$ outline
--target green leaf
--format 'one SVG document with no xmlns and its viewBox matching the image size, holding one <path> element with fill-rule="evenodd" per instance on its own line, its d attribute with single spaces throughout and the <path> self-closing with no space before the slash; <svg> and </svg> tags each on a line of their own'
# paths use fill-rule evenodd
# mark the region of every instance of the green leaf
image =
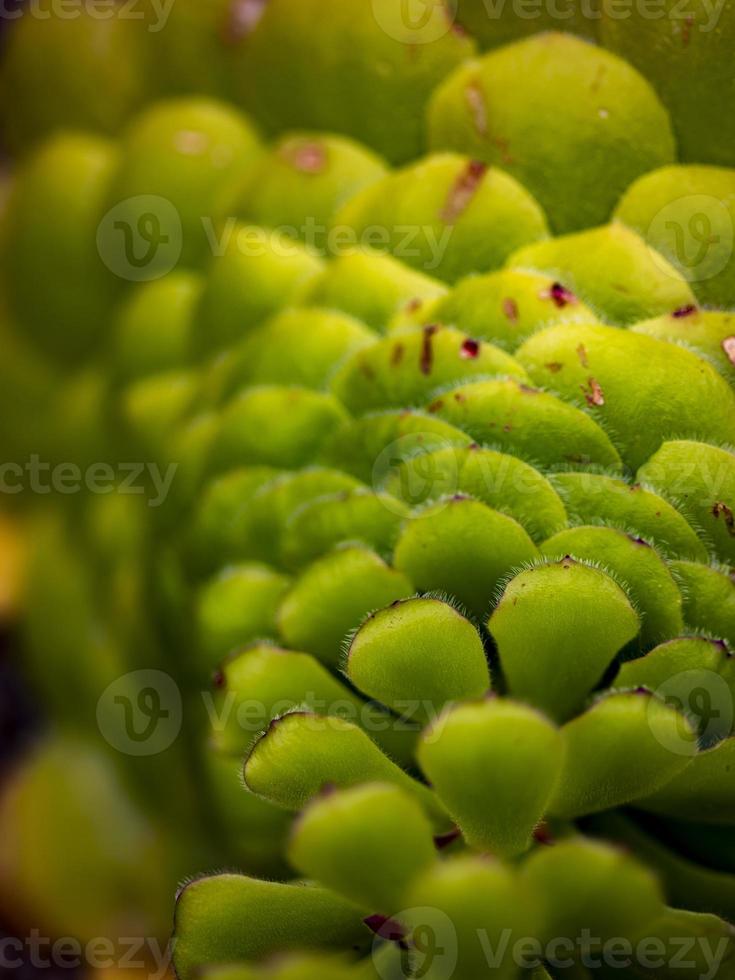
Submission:
<svg viewBox="0 0 735 980">
<path fill-rule="evenodd" d="M 666 557 L 707 561 L 707 550 L 685 518 L 663 498 L 638 484 L 631 485 L 623 480 L 591 472 L 554 473 L 548 478 L 561 496 L 572 523 L 581 525 L 603 523 L 640 536 L 649 541 Z"/>
<path fill-rule="evenodd" d="M 484 856 L 462 856 L 439 863 L 419 877 L 407 895 L 408 909 L 397 917 L 400 922 L 405 922 L 413 931 L 409 939 L 415 947 L 413 958 L 418 975 L 430 977 L 453 977 L 457 980 L 472 980 L 489 975 L 505 980 L 518 976 L 518 967 L 514 960 L 515 943 L 544 934 L 545 927 L 543 906 L 534 892 L 514 868 Z"/>
<path fill-rule="evenodd" d="M 732 734 L 735 721 L 735 660 L 722 641 L 710 640 L 703 637 L 687 637 L 672 640 L 655 648 L 643 657 L 623 664 L 615 680 L 615 686 L 625 688 L 646 687 L 667 703 L 685 713 L 691 722 L 696 722 L 702 742 L 706 745 Z"/>
<path fill-rule="evenodd" d="M 697 754 L 688 767 L 669 783 L 638 803 L 642 808 L 682 819 L 689 819 L 718 824 L 733 824 L 735 820 L 735 737 L 731 737 L 710 748 Z"/>
<path fill-rule="evenodd" d="M 687 718 L 644 689 L 630 692 L 606 694 L 582 715 L 565 725 L 562 731 L 565 748 L 564 767 L 549 810 L 558 817 L 571 818 L 627 804 L 649 795 L 652 787 L 663 787 L 689 766 L 697 750 L 696 731 Z"/>
<path fill-rule="evenodd" d="M 431 325 L 421 329 L 412 329 L 382 339 L 377 343 L 352 355 L 336 373 L 331 387 L 335 394 L 352 413 L 357 415 L 381 409 L 417 406 L 427 401 L 439 387 L 481 375 L 507 375 L 523 381 L 527 380 L 526 373 L 510 355 L 489 344 L 477 342 L 454 328 Z"/>
<path fill-rule="evenodd" d="M 260 880 L 237 874 L 223 874 L 198 879 L 185 886 L 178 895 L 174 923 L 174 964 L 179 980 L 191 980 L 202 967 L 234 963 L 240 960 L 260 960 L 271 955 L 299 949 L 343 948 L 367 940 L 367 931 L 362 923 L 363 911 L 326 889 L 306 884 L 284 884 Z"/>
<path fill-rule="evenodd" d="M 302 706 L 324 714 L 341 716 L 358 724 L 392 757 L 408 764 L 412 758 L 415 736 L 406 725 L 400 731 L 395 718 L 379 707 L 364 701 L 332 675 L 317 659 L 307 653 L 285 650 L 269 644 L 257 644 L 229 658 L 222 664 L 216 676 L 216 690 L 210 718 L 212 735 L 218 751 L 241 758 L 252 746 L 267 725 L 285 712 Z"/>
<path fill-rule="evenodd" d="M 690 351 L 664 341 L 608 326 L 569 324 L 548 328 L 529 339 L 516 354 L 535 384 L 548 387 L 564 399 L 578 402 L 611 434 L 625 463 L 636 470 L 673 434 L 718 443 L 735 442 L 735 392 L 711 364 Z M 630 396 L 634 384 L 635 397 Z"/>
<path fill-rule="evenodd" d="M 561 770 L 564 747 L 560 732 L 537 711 L 519 704 L 493 699 L 450 708 L 422 734 L 417 755 L 422 770 L 471 845 L 501 856 L 519 855 L 529 847 L 534 829 L 543 817 Z"/>
<path fill-rule="evenodd" d="M 446 602 L 431 598 L 415 598 L 396 603 L 375 613 L 358 630 L 351 641 L 347 655 L 346 675 L 357 688 L 399 713 L 423 721 L 435 718 L 448 701 L 481 696 L 490 688 L 490 677 L 482 641 L 475 627 Z"/>
<path fill-rule="evenodd" d="M 557 563 L 541 566 L 522 573 L 510 582 L 489 621 L 488 628 L 498 647 L 502 667 L 512 695 L 526 700 L 563 722 L 580 709 L 586 697 L 599 681 L 617 653 L 639 633 L 639 618 L 621 588 L 605 573 L 568 558 Z"/>
<path fill-rule="evenodd" d="M 406 576 L 387 565 L 378 555 L 366 548 L 357 545 L 341 547 L 317 560 L 302 572 L 282 602 L 278 611 L 278 627 L 280 634 L 289 646 L 311 652 L 329 666 L 337 666 L 342 658 L 342 652 L 352 630 L 357 629 L 368 614 L 414 593 L 414 587 Z"/>
<path fill-rule="evenodd" d="M 727 571 L 694 562 L 677 561 L 671 563 L 671 569 L 679 581 L 684 601 L 684 618 L 687 625 L 710 636 L 727 641 L 731 648 L 735 650 L 735 583 Z"/>
<path fill-rule="evenodd" d="M 463 606 L 480 619 L 487 616 L 500 583 L 511 573 L 536 559 L 539 553 L 531 538 L 516 520 L 469 497 L 456 496 L 436 503 L 419 512 L 406 522 L 395 549 L 394 562 L 397 569 L 405 573 L 419 591 L 444 593 L 458 600 Z"/>
<path fill-rule="evenodd" d="M 447 829 L 449 822 L 445 812 L 431 790 L 414 780 L 384 755 L 363 730 L 341 718 L 322 716 L 305 711 L 289 713 L 274 721 L 253 748 L 244 763 L 244 783 L 249 790 L 288 810 L 299 811 L 326 787 L 348 788 L 369 781 L 393 783 L 419 800 L 438 827 Z"/>
<path fill-rule="evenodd" d="M 620 469 L 620 457 L 605 431 L 591 418 L 579 409 L 548 393 L 510 379 L 472 381 L 440 394 L 429 405 L 427 410 L 466 432 L 477 442 L 519 456 L 541 467 L 594 464 Z"/>
<path fill-rule="evenodd" d="M 318 880 L 357 904 L 388 915 L 401 909 L 406 890 L 417 875 L 435 862 L 436 856 L 431 825 L 416 799 L 394 785 L 371 783 L 327 794 L 312 801 L 296 821 L 288 851 L 289 859 L 295 868 L 307 877 Z"/>
<path fill-rule="evenodd" d="M 256 564 L 245 564 L 228 567 L 201 587 L 196 598 L 196 617 L 202 672 L 213 670 L 217 663 L 229 654 L 257 639 L 276 635 L 276 614 L 279 604 L 289 585 L 289 579 L 264 565 Z"/>
<path fill-rule="evenodd" d="M 646 649 L 683 632 L 682 600 L 679 588 L 667 566 L 655 550 L 643 540 L 613 528 L 588 526 L 572 528 L 561 532 L 541 545 L 541 553 L 549 559 L 560 559 L 567 555 L 596 564 L 613 576 L 624 588 L 641 618 L 640 642 Z"/>
<path fill-rule="evenodd" d="M 664 913 L 661 890 L 653 874 L 641 864 L 621 850 L 606 844 L 575 838 L 559 842 L 551 847 L 541 847 L 529 857 L 522 869 L 522 877 L 545 903 L 547 924 L 544 940 L 566 939 L 576 943 L 584 930 L 589 930 L 588 948 L 593 948 L 600 939 L 634 937 Z"/>
<path fill-rule="evenodd" d="M 638 479 L 650 484 L 655 490 L 674 502 L 691 523 L 699 529 L 706 541 L 712 542 L 717 559 L 730 564 L 735 563 L 735 454 L 728 450 L 688 440 L 664 442 L 660 449 L 638 470 Z"/>
<path fill-rule="evenodd" d="M 389 473 L 385 488 L 411 506 L 457 494 L 466 494 L 513 518 L 524 527 L 534 541 L 544 540 L 567 524 L 567 516 L 563 504 L 549 481 L 535 468 L 511 455 L 473 445 L 468 447 L 452 446 L 413 454 L 401 462 Z"/>
</svg>

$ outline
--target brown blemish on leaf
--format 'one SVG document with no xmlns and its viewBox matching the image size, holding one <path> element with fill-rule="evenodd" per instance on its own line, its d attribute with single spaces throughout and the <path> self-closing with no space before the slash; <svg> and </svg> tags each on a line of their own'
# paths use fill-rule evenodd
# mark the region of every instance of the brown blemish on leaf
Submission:
<svg viewBox="0 0 735 980">
<path fill-rule="evenodd" d="M 728 534 L 735 537 L 735 516 L 732 509 L 723 502 L 717 502 L 713 505 L 712 512 L 713 516 L 718 520 L 722 515 Z"/>
<path fill-rule="evenodd" d="M 360 370 L 363 375 L 370 380 L 373 380 L 375 377 L 375 372 L 371 364 L 365 360 L 360 360 Z"/>
<path fill-rule="evenodd" d="M 519 386 L 519 390 L 527 394 L 536 395 L 540 393 L 538 389 L 521 383 Z"/>
<path fill-rule="evenodd" d="M 688 48 L 691 38 L 692 29 L 694 24 L 694 18 L 691 14 L 686 17 L 681 32 L 682 42 L 683 48 Z"/>
<path fill-rule="evenodd" d="M 589 364 L 587 352 L 584 344 L 580 343 L 576 350 L 577 355 L 581 365 L 586 368 Z"/>
<path fill-rule="evenodd" d="M 423 328 L 423 335 L 419 365 L 421 373 L 428 375 L 432 372 L 434 355 L 433 346 L 433 337 L 439 328 L 435 325 L 429 325 Z"/>
<path fill-rule="evenodd" d="M 441 410 L 444 406 L 444 402 L 441 398 L 429 404 L 427 411 L 433 414 Z"/>
<path fill-rule="evenodd" d="M 470 83 L 465 90 L 465 99 L 469 109 L 476 132 L 482 137 L 486 137 L 488 133 L 488 129 L 487 108 L 483 91 L 479 79 Z"/>
<path fill-rule="evenodd" d="M 517 303 L 513 298 L 504 298 L 502 306 L 503 312 L 507 319 L 513 323 L 517 323 L 519 316 L 519 311 Z"/>
<path fill-rule="evenodd" d="M 724 339 L 721 346 L 730 363 L 735 367 L 735 336 L 731 336 Z"/>
<path fill-rule="evenodd" d="M 599 65 L 590 87 L 591 92 L 597 92 L 602 84 L 605 75 L 607 71 L 607 67 L 604 65 Z"/>
<path fill-rule="evenodd" d="M 418 297 L 414 297 L 406 303 L 405 312 L 409 314 L 417 312 L 421 308 L 422 304 L 422 300 Z"/>
<path fill-rule="evenodd" d="M 405 346 L 401 343 L 396 343 L 392 349 L 391 358 L 391 363 L 393 366 L 397 366 L 401 363 L 405 350 Z"/>
<path fill-rule="evenodd" d="M 453 397 L 456 402 L 460 404 L 464 403 L 466 401 L 466 397 L 463 393 L 459 392 L 455 392 Z"/>
<path fill-rule="evenodd" d="M 580 385 L 580 388 L 585 395 L 585 399 L 590 406 L 602 407 L 605 403 L 604 394 L 601 387 L 594 377 L 590 377 L 586 385 Z"/>
<path fill-rule="evenodd" d="M 563 363 L 554 361 L 545 364 L 546 369 L 553 373 L 557 373 L 563 369 Z"/>
<path fill-rule="evenodd" d="M 450 225 L 455 223 L 471 203 L 488 169 L 486 164 L 472 159 L 460 175 L 451 189 L 440 214 L 441 220 Z"/>
<path fill-rule="evenodd" d="M 506 165 L 511 165 L 516 162 L 510 151 L 510 146 L 509 142 L 506 138 L 498 136 L 492 137 L 492 142 L 499 151 L 502 163 Z"/>
</svg>

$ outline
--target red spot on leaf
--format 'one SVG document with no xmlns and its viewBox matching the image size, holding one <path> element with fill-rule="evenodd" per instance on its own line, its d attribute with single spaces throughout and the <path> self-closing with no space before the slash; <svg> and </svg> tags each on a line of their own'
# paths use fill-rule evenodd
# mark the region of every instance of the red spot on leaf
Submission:
<svg viewBox="0 0 735 980">
<path fill-rule="evenodd" d="M 554 282 L 548 289 L 543 291 L 540 295 L 542 299 L 551 299 L 554 303 L 560 309 L 577 302 L 576 295 L 562 284 L 558 282 Z"/>
<path fill-rule="evenodd" d="M 233 0 L 227 12 L 227 16 L 221 32 L 222 41 L 228 45 L 235 45 L 253 32 L 262 18 L 269 0 Z"/>
<path fill-rule="evenodd" d="M 469 338 L 467 338 L 460 347 L 460 356 L 465 359 L 475 359 L 479 356 L 481 345 L 479 341 Z"/>
<path fill-rule="evenodd" d="M 406 935 L 405 929 L 401 924 L 386 916 L 378 914 L 372 914 L 363 919 L 364 924 L 382 939 L 393 942 L 399 942 L 405 939 Z"/>
<path fill-rule="evenodd" d="M 690 304 L 676 310 L 671 314 L 673 318 L 680 319 L 688 317 L 696 313 L 698 308 L 694 305 Z"/>
<path fill-rule="evenodd" d="M 302 142 L 293 147 L 289 148 L 288 157 L 295 169 L 302 173 L 311 174 L 318 174 L 323 172 L 327 166 L 328 158 L 327 151 L 323 144 L 316 142 Z"/>
<path fill-rule="evenodd" d="M 722 342 L 722 349 L 730 362 L 735 367 L 735 336 L 726 337 Z"/>
</svg>

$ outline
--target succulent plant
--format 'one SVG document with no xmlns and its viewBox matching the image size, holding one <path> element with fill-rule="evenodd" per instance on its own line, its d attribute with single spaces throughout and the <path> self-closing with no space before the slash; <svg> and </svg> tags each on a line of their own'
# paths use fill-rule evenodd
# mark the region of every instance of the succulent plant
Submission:
<svg viewBox="0 0 735 980">
<path fill-rule="evenodd" d="M 121 920 L 114 883 L 145 890 L 155 920 L 160 896 L 188 858 L 190 874 L 176 897 L 174 963 L 179 980 L 443 978 L 617 976 L 621 943 L 629 976 L 735 976 L 734 708 L 735 402 L 728 265 L 699 284 L 652 226 L 655 206 L 690 215 L 671 187 L 729 201 L 730 171 L 677 167 L 669 116 L 641 74 L 617 57 L 568 35 L 539 35 L 465 62 L 473 43 L 450 28 L 441 5 L 433 7 L 417 38 L 387 0 L 364 6 L 274 0 L 244 4 L 228 56 L 196 94 L 153 103 L 127 124 L 118 144 L 101 137 L 60 135 L 28 157 L 16 180 L 2 239 L 10 275 L 9 314 L 51 365 L 46 439 L 72 428 L 80 460 L 91 446 L 177 468 L 170 494 L 158 510 L 117 494 L 34 518 L 28 665 L 63 734 L 21 774 L 0 821 L 11 846 L 0 858 L 21 898 L 42 909 L 52 927 L 84 934 Z M 118 759 L 103 691 L 131 698 L 137 670 L 167 673 L 182 701 L 182 737 L 149 758 Z M 63 847 L 25 822 L 58 784 L 70 827 L 86 832 L 91 782 L 112 822 L 83 856 L 95 896 L 58 914 L 64 874 L 54 862 L 45 895 L 31 854 Z M 181 9 L 177 33 L 209 50 L 223 7 Z M 151 262 L 125 275 L 119 232 L 151 218 Z M 275 144 L 268 148 L 254 122 L 209 94 L 232 85 Z M 405 255 L 397 236 L 408 225 L 443 246 Z M 308 242 L 300 226 L 311 219 L 326 231 L 348 229 L 350 243 Z M 105 858 L 113 838 L 135 848 L 141 864 Z M 683 974 L 675 966 L 682 941 L 696 954 Z M 427 147 L 422 144 L 422 111 L 432 89 Z M 100 757 L 88 748 L 100 728 L 109 744 Z M 68 360 L 80 369 L 67 385 L 57 377 Z M 58 776 L 69 758 L 81 786 Z M 163 59 L 171 90 L 181 69 Z M 69 189 L 70 167 L 86 175 Z"/>
</svg>

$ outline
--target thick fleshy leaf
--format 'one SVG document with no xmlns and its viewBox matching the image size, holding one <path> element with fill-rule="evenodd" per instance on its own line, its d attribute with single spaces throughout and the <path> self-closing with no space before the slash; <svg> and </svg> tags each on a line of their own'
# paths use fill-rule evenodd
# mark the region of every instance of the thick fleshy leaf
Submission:
<svg viewBox="0 0 735 980">
<path fill-rule="evenodd" d="M 414 780 L 383 754 L 362 729 L 338 717 L 328 717 L 303 711 L 287 714 L 272 722 L 244 761 L 244 783 L 249 790 L 288 810 L 299 811 L 326 787 L 348 788 L 369 781 L 393 783 L 415 797 L 440 827 L 446 829 L 449 822 L 445 812 L 431 790 Z"/>
<path fill-rule="evenodd" d="M 546 905 L 548 939 L 563 938 L 583 942 L 583 930 L 588 930 L 589 949 L 604 939 L 633 937 L 662 915 L 664 910 L 661 891 L 654 874 L 623 851 L 608 845 L 576 837 L 538 850 L 527 860 L 522 869 L 522 876 Z M 564 954 L 570 951 L 562 946 Z"/>
<path fill-rule="evenodd" d="M 337 666 L 342 658 L 342 653 L 352 631 L 358 628 L 369 613 L 414 594 L 414 587 L 405 575 L 387 565 L 378 555 L 364 547 L 356 545 L 340 548 L 317 560 L 303 571 L 283 600 L 278 611 L 278 628 L 281 636 L 289 646 L 312 653 L 329 666 Z"/>
<path fill-rule="evenodd" d="M 565 749 L 564 766 L 549 810 L 557 816 L 572 818 L 627 804 L 649 795 L 652 787 L 664 786 L 691 765 L 697 749 L 697 732 L 687 718 L 643 688 L 637 691 L 608 694 L 595 703 L 588 711 L 568 723 L 562 730 Z"/>
<path fill-rule="evenodd" d="M 290 862 L 305 876 L 322 882 L 355 903 L 389 915 L 400 909 L 407 889 L 417 875 L 433 864 L 436 859 L 432 827 L 423 810 L 414 798 L 395 785 L 369 783 L 348 789 L 328 793 L 313 800 L 295 823 L 288 851 Z"/>
<path fill-rule="evenodd" d="M 727 449 L 688 440 L 665 442 L 660 448 L 638 471 L 638 479 L 650 484 L 656 491 L 675 502 L 680 510 L 713 546 L 714 552 L 719 560 L 731 564 L 735 563 L 735 454 Z"/>
<path fill-rule="evenodd" d="M 681 591 L 666 564 L 654 549 L 642 539 L 633 537 L 615 528 L 583 526 L 562 531 L 541 545 L 541 553 L 549 559 L 560 559 L 567 555 L 596 564 L 614 577 L 624 588 L 641 618 L 640 641 L 644 649 L 681 634 L 683 630 Z"/>
<path fill-rule="evenodd" d="M 174 966 L 180 980 L 191 980 L 203 967 L 249 960 L 257 961 L 275 953 L 299 949 L 341 948 L 365 941 L 369 935 L 362 921 L 365 912 L 326 889 L 308 884 L 285 884 L 260 880 L 237 874 L 224 874 L 197 879 L 185 886 L 178 895 L 174 923 Z"/>
<path fill-rule="evenodd" d="M 471 498 L 456 495 L 450 499 L 442 500 L 417 513 L 406 522 L 395 548 L 394 561 L 396 568 L 405 573 L 420 592 L 440 592 L 455 599 L 478 619 L 486 618 L 500 584 L 511 573 L 538 558 L 539 552 L 528 534 L 516 520 Z"/>
<path fill-rule="evenodd" d="M 533 831 L 544 815 L 561 771 L 564 749 L 561 733 L 537 711 L 522 705 L 494 699 L 451 707 L 422 734 L 417 757 L 424 773 L 471 845 L 501 856 L 520 854 L 529 847 Z"/>
<path fill-rule="evenodd" d="M 638 616 L 621 588 L 605 573 L 566 557 L 558 563 L 541 566 L 522 573 L 510 582 L 489 621 L 488 628 L 498 647 L 502 667 L 512 695 L 529 701 L 560 721 L 566 720 L 580 708 L 617 653 L 638 634 L 640 625 Z"/>
<path fill-rule="evenodd" d="M 436 717 L 448 701 L 481 696 L 490 688 L 490 677 L 482 641 L 475 627 L 446 602 L 431 598 L 413 598 L 382 609 L 369 618 L 354 635 L 347 654 L 346 673 L 351 682 L 360 690 L 389 707 L 397 713 L 424 722 Z"/>
<path fill-rule="evenodd" d="M 606 524 L 637 535 L 652 543 L 666 557 L 706 561 L 708 552 L 694 529 L 674 507 L 661 497 L 638 484 L 629 484 L 623 480 L 591 472 L 573 472 L 552 474 L 549 479 L 562 498 L 573 524 Z"/>
<path fill-rule="evenodd" d="M 484 856 L 462 856 L 441 862 L 420 876 L 408 893 L 406 910 L 395 917 L 411 929 L 407 941 L 415 946 L 413 961 L 417 972 L 428 977 L 453 977 L 457 980 L 474 980 L 487 974 L 506 980 L 517 977 L 519 965 L 513 956 L 518 942 L 544 934 L 546 927 L 543 905 L 537 892 L 527 884 L 513 867 Z M 536 949 L 536 963 L 532 950 L 529 965 L 537 965 L 540 952 Z"/>
<path fill-rule="evenodd" d="M 735 737 L 730 737 L 711 748 L 697 754 L 687 768 L 665 786 L 637 804 L 643 808 L 682 819 L 689 819 L 720 824 L 731 824 L 735 822 Z"/>
<path fill-rule="evenodd" d="M 607 434 L 595 421 L 578 408 L 551 394 L 518 382 L 514 379 L 472 381 L 440 394 L 428 405 L 427 410 L 468 433 L 475 441 L 521 457 L 543 467 L 595 464 L 616 469 L 620 468 L 620 456 Z"/>
</svg>

